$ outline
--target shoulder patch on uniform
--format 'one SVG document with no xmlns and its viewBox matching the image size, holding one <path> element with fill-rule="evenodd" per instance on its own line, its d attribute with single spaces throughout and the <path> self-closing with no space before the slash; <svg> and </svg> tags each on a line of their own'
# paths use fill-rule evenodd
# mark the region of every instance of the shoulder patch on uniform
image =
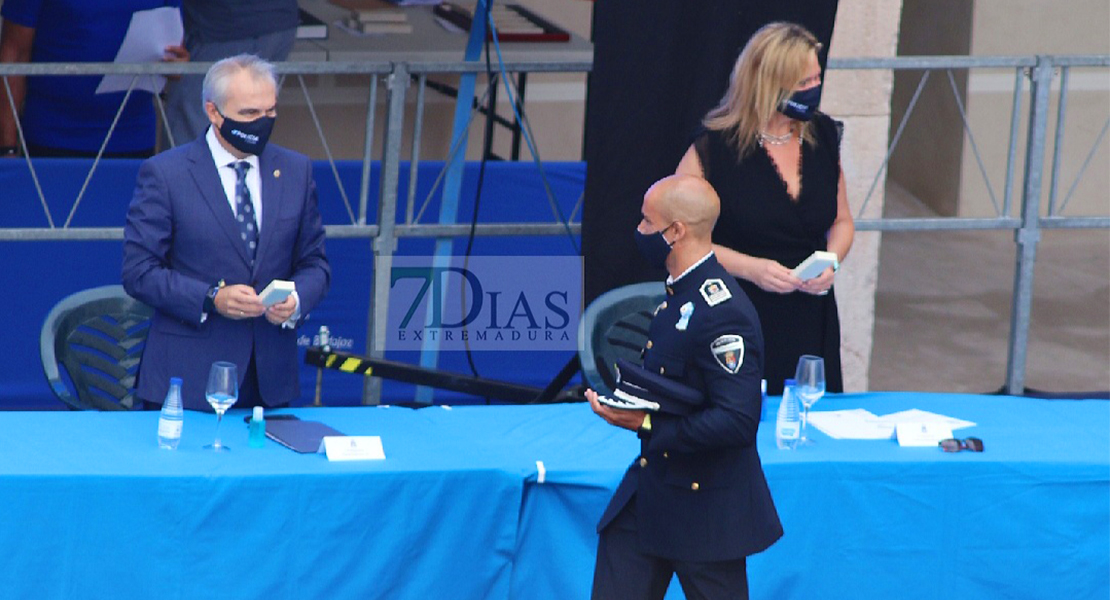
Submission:
<svg viewBox="0 0 1110 600">
<path fill-rule="evenodd" d="M 699 289 L 702 296 L 710 307 L 717 305 L 731 298 L 731 293 L 728 289 L 723 280 L 716 278 L 712 278 L 704 281 Z"/>
<path fill-rule="evenodd" d="M 724 369 L 729 372 L 734 374 L 738 372 L 743 363 L 744 357 L 744 341 L 741 335 L 727 334 L 718 337 L 711 342 L 710 348 L 716 362 Z"/>
</svg>

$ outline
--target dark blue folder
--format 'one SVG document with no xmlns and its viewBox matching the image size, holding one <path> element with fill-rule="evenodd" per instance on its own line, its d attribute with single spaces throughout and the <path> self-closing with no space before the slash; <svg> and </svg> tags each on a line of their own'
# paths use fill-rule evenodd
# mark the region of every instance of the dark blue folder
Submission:
<svg viewBox="0 0 1110 600">
<path fill-rule="evenodd" d="M 269 438 L 299 453 L 314 453 L 318 451 L 322 440 L 325 436 L 344 436 L 344 434 L 327 425 L 319 422 L 296 419 L 268 419 L 266 425 L 266 433 Z"/>
</svg>

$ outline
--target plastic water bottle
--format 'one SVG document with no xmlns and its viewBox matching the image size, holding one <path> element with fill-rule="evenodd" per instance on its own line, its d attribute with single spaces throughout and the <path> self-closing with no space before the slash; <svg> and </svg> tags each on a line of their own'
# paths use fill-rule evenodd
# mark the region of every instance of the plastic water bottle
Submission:
<svg viewBox="0 0 1110 600">
<path fill-rule="evenodd" d="M 801 419 L 798 400 L 794 393 L 792 381 L 784 385 L 783 396 L 778 410 L 776 422 L 776 444 L 779 449 L 795 449 L 800 436 Z"/>
<path fill-rule="evenodd" d="M 249 431 L 248 446 L 254 448 L 263 448 L 266 436 L 265 431 L 266 426 L 264 418 L 262 406 L 255 406 L 253 409 L 252 417 L 249 423 Z"/>
<path fill-rule="evenodd" d="M 158 439 L 159 447 L 164 449 L 175 450 L 178 446 L 181 437 L 183 425 L 183 408 L 181 392 L 182 379 L 175 377 L 170 379 L 170 387 L 161 409 L 158 427 Z"/>
<path fill-rule="evenodd" d="M 319 329 L 315 341 L 315 346 L 326 352 L 330 352 L 330 331 L 326 325 L 322 325 Z"/>
<path fill-rule="evenodd" d="M 762 380 L 762 396 L 763 402 L 761 414 L 761 422 L 774 422 L 777 417 L 777 413 L 778 407 L 782 404 L 777 404 L 768 400 L 766 380 Z M 794 379 L 787 379 L 784 383 L 784 388 L 790 386 L 794 385 Z"/>
</svg>

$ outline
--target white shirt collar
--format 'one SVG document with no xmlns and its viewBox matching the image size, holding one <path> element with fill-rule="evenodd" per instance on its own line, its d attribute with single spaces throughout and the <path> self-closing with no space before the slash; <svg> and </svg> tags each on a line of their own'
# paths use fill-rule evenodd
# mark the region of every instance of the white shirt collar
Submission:
<svg viewBox="0 0 1110 600">
<path fill-rule="evenodd" d="M 699 260 L 688 268 L 676 278 L 668 277 L 666 282 L 669 286 L 680 280 L 695 269 L 702 264 L 712 256 L 714 255 L 714 251 L 711 250 Z"/>
</svg>

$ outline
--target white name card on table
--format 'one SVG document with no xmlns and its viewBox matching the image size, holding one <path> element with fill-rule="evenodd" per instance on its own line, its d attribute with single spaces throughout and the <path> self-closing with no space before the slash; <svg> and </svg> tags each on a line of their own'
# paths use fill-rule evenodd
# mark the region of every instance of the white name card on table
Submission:
<svg viewBox="0 0 1110 600">
<path fill-rule="evenodd" d="M 319 452 L 325 453 L 329 461 L 380 460 L 386 459 L 380 436 L 324 436 L 321 441 Z"/>
<path fill-rule="evenodd" d="M 933 422 L 905 422 L 896 424 L 895 435 L 900 446 L 909 447 L 924 447 L 931 446 L 936 447 L 940 441 L 952 437 L 952 429 L 944 424 Z"/>
</svg>

